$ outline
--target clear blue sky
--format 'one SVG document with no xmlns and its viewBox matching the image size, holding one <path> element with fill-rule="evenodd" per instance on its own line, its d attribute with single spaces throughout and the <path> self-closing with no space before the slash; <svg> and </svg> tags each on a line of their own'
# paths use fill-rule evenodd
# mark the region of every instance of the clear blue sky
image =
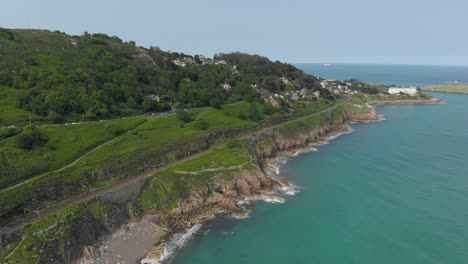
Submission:
<svg viewBox="0 0 468 264">
<path fill-rule="evenodd" d="M 215 0 L 134 0 L 130 1 L 110 0 L 3 0 L 1 5 L 0 26 L 11 28 L 34 28 L 60 30 L 72 34 L 80 34 L 86 30 L 92 33 L 105 33 L 118 36 L 125 40 L 134 40 L 141 46 L 158 46 L 166 50 L 209 55 L 219 52 L 240 51 L 264 55 L 274 59 L 295 63 L 301 62 L 384 63 L 453 65 L 468 65 L 467 0 L 288 0 L 284 1 L 240 0 L 233 1 Z"/>
</svg>

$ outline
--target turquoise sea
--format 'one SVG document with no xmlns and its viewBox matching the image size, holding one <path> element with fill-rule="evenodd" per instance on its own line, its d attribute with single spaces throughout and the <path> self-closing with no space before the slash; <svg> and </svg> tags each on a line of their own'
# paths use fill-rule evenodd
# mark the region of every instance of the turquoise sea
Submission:
<svg viewBox="0 0 468 264">
<path fill-rule="evenodd" d="M 326 66 L 322 64 L 300 64 L 295 65 L 306 72 L 323 78 L 340 80 L 357 79 L 368 83 L 394 85 L 408 85 L 421 87 L 430 85 L 459 83 L 468 84 L 468 67 L 454 66 L 409 65 L 394 65 L 372 64 L 333 64 Z"/>
<path fill-rule="evenodd" d="M 221 217 L 206 225 L 200 234 L 179 251 L 172 262 L 179 264 L 250 263 L 254 264 L 295 263 L 425 263 L 468 263 L 468 95 L 434 93 L 432 94 L 447 101 L 447 105 L 420 105 L 380 106 L 377 110 L 386 117 L 385 121 L 374 123 L 354 124 L 352 133 L 336 138 L 327 145 L 319 147 L 319 151 L 301 155 L 290 160 L 281 172 L 299 187 L 300 192 L 294 196 L 288 196 L 284 204 L 257 203 L 249 218 L 242 220 Z"/>
</svg>

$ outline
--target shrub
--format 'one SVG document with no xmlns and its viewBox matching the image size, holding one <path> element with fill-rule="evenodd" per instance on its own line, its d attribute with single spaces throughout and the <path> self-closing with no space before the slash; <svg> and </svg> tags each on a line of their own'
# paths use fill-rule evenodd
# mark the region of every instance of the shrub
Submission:
<svg viewBox="0 0 468 264">
<path fill-rule="evenodd" d="M 185 123 L 191 122 L 193 119 L 191 115 L 186 111 L 182 109 L 178 109 L 176 115 L 177 119 Z"/>
<path fill-rule="evenodd" d="M 44 134 L 39 131 L 33 126 L 29 126 L 24 129 L 22 133 L 18 134 L 16 138 L 16 142 L 15 142 L 17 147 L 23 149 L 30 150 L 41 147 L 42 146 L 46 143 L 47 143 L 48 139 L 47 135 Z"/>
<path fill-rule="evenodd" d="M 274 113 L 275 113 L 276 109 L 273 107 L 271 103 L 267 103 L 264 105 L 263 112 L 266 115 L 270 115 Z"/>
<path fill-rule="evenodd" d="M 199 119 L 195 122 L 194 126 L 198 129 L 203 130 L 207 130 L 209 125 L 208 126 L 208 122 L 203 119 Z"/>
<path fill-rule="evenodd" d="M 253 121 L 259 121 L 263 119 L 263 118 L 260 111 L 258 109 L 255 103 L 253 103 L 250 105 L 249 114 L 249 119 Z"/>
<path fill-rule="evenodd" d="M 124 131 L 121 127 L 114 123 L 108 123 L 105 127 L 106 131 L 107 131 L 111 134 L 115 136 L 121 135 Z"/>
<path fill-rule="evenodd" d="M 242 111 L 238 113 L 238 118 L 242 120 L 246 120 L 247 118 L 244 112 L 243 113 Z"/>
<path fill-rule="evenodd" d="M 21 129 L 13 127 L 8 127 L 10 128 L 0 128 L 0 140 L 10 137 L 14 136 L 21 132 Z"/>
</svg>

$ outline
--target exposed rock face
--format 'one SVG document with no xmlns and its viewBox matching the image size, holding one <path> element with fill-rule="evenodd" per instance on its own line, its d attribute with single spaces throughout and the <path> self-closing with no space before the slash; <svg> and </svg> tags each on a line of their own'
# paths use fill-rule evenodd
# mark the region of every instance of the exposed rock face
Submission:
<svg viewBox="0 0 468 264">
<path fill-rule="evenodd" d="M 272 192 L 288 183 L 269 178 L 261 171 L 258 169 L 252 173 L 242 172 L 235 176 L 233 180 L 219 182 L 212 192 L 208 187 L 193 193 L 189 198 L 180 203 L 179 207 L 168 212 L 161 212 L 159 220 L 170 224 L 173 230 L 177 230 L 211 219 L 214 215 L 222 213 L 232 215 L 244 215 L 244 209 L 237 204 L 242 200 L 255 196 Z"/>
</svg>

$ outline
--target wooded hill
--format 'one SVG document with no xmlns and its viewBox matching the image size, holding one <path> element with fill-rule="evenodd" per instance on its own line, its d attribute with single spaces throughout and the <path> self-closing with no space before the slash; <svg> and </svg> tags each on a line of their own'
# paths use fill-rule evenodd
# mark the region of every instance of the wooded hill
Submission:
<svg viewBox="0 0 468 264">
<path fill-rule="evenodd" d="M 321 87 L 318 78 L 307 74 L 293 66 L 285 63 L 271 61 L 265 57 L 240 53 L 219 54 L 210 59 L 200 55 L 191 56 L 180 53 L 163 51 L 156 47 L 147 48 L 137 47 L 134 42 L 123 42 L 120 38 L 103 34 L 89 34 L 85 32 L 80 36 L 71 36 L 58 31 L 11 29 L 0 28 L 0 100 L 3 105 L 0 109 L 0 125 L 6 125 L 33 122 L 52 122 L 59 123 L 68 120 L 89 120 L 151 112 L 166 111 L 172 107 L 182 107 L 186 108 L 208 106 L 218 107 L 223 104 L 244 100 L 249 101 L 262 100 L 262 94 L 280 94 L 305 88 L 312 92 L 319 90 L 326 101 L 334 99 L 329 92 Z"/>
</svg>

